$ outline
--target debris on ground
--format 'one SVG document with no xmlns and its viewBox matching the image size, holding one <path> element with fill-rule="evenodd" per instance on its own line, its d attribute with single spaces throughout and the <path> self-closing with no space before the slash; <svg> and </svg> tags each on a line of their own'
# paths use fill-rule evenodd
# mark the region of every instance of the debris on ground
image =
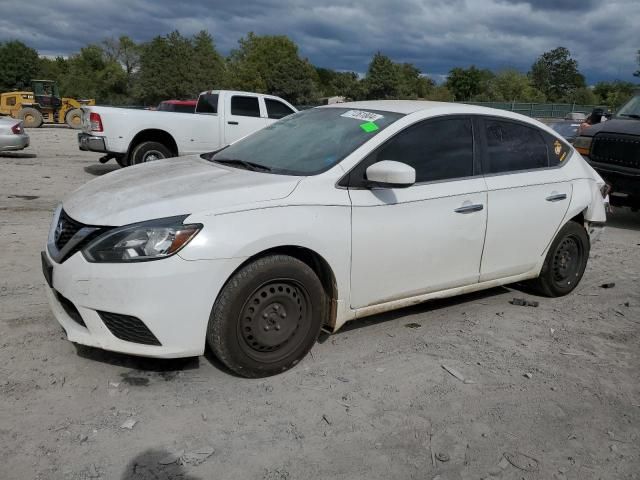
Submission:
<svg viewBox="0 0 640 480">
<path fill-rule="evenodd" d="M 340 376 L 339 376 L 335 378 L 341 382 L 346 383 L 350 382 L 350 380 L 344 377 Z"/>
<path fill-rule="evenodd" d="M 196 466 L 202 463 L 216 451 L 212 446 L 206 446 L 190 452 L 186 452 L 183 450 L 169 454 L 158 461 L 159 464 L 164 465 L 172 465 L 170 464 L 184 465 L 189 464 L 193 466 Z"/>
<path fill-rule="evenodd" d="M 135 420 L 131 418 L 130 418 L 125 421 L 125 423 L 124 421 L 120 427 L 122 429 L 126 429 L 131 430 L 137 424 L 137 420 Z"/>
<path fill-rule="evenodd" d="M 540 306 L 538 301 L 533 301 L 527 300 L 523 298 L 513 298 L 509 303 L 516 306 L 523 306 L 536 307 Z"/>
<path fill-rule="evenodd" d="M 444 462 L 448 462 L 450 459 L 449 455 L 446 453 L 442 452 L 438 452 L 435 456 L 437 460 L 444 463 Z"/>
<path fill-rule="evenodd" d="M 453 376 L 459 380 L 466 384 L 471 384 L 476 383 L 473 381 L 465 378 L 460 372 L 453 368 L 443 364 L 442 363 L 441 367 Z"/>
<path fill-rule="evenodd" d="M 586 354 L 587 353 L 579 352 L 575 352 L 561 351 L 560 353 L 561 355 L 572 356 L 585 356 Z"/>
<path fill-rule="evenodd" d="M 532 378 L 532 374 L 527 372 L 528 373 L 525 373 L 522 375 L 528 379 L 531 379 Z"/>
<path fill-rule="evenodd" d="M 504 452 L 504 457 L 511 465 L 520 470 L 530 472 L 537 472 L 539 469 L 539 463 L 537 459 L 528 455 L 524 454 L 520 452 Z"/>
<path fill-rule="evenodd" d="M 328 425 L 332 425 L 332 423 L 328 416 L 325 413 L 324 415 L 323 413 L 322 418 Z"/>
<path fill-rule="evenodd" d="M 405 328 L 409 328 L 413 329 L 420 328 L 421 326 L 420 324 L 413 322 L 412 322 L 404 325 Z"/>
<path fill-rule="evenodd" d="M 607 289 L 614 288 L 616 284 L 614 283 L 616 282 L 608 282 L 610 283 L 605 283 L 601 284 L 601 288 Z"/>
</svg>

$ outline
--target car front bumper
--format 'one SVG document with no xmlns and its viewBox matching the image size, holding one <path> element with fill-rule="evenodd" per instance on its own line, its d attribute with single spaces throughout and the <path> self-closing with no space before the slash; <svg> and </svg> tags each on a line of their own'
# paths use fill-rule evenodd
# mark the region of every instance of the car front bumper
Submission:
<svg viewBox="0 0 640 480">
<path fill-rule="evenodd" d="M 82 132 L 78 134 L 78 145 L 80 150 L 85 151 L 91 151 L 96 152 L 107 153 L 107 150 L 104 137 L 98 136 L 93 136 L 86 133 Z"/>
<path fill-rule="evenodd" d="M 117 352 L 148 357 L 169 358 L 196 356 L 204 354 L 207 324 L 214 302 L 225 281 L 243 260 L 235 259 L 186 261 L 177 255 L 161 260 L 128 264 L 124 263 L 101 264 L 87 262 L 79 251 L 61 264 L 54 262 L 47 250 L 42 253 L 43 268 L 50 284 L 46 289 L 52 312 L 72 342 Z M 146 328 L 158 343 L 140 343 L 141 333 Z M 117 328 L 106 319 L 115 318 L 125 319 Z M 131 324 L 131 317 L 141 323 Z"/>
<path fill-rule="evenodd" d="M 30 138 L 28 134 L 24 133 L 22 134 L 14 134 L 0 135 L 0 151 L 15 151 L 24 149 L 30 145 Z"/>
</svg>

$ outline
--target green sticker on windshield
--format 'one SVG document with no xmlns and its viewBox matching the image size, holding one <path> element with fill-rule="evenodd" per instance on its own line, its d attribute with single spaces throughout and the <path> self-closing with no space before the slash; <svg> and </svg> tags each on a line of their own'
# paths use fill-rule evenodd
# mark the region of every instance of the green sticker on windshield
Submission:
<svg viewBox="0 0 640 480">
<path fill-rule="evenodd" d="M 369 133 L 376 131 L 379 129 L 378 125 L 371 121 L 363 123 L 359 125 L 361 126 L 360 127 L 364 132 Z"/>
</svg>

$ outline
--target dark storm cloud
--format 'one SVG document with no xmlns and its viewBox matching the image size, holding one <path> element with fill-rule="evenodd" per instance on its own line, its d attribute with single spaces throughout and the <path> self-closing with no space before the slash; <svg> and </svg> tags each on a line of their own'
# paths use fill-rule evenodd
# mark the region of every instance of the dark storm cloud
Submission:
<svg viewBox="0 0 640 480">
<path fill-rule="evenodd" d="M 631 73 L 636 70 L 635 53 L 639 47 L 636 21 L 640 16 L 640 2 L 633 0 L 600 1 L 596 0 L 420 0 L 349 2 L 334 0 L 315 2 L 308 0 L 197 1 L 179 2 L 172 0 L 117 0 L 97 2 L 78 0 L 31 0 L 27 2 L 0 0 L 0 40 L 17 38 L 49 55 L 73 53 L 88 43 L 125 34 L 140 42 L 176 29 L 187 35 L 205 29 L 211 33 L 219 49 L 225 54 L 237 46 L 237 40 L 251 30 L 259 34 L 286 34 L 299 44 L 301 54 L 320 66 L 364 72 L 372 55 L 379 50 L 398 61 L 414 63 L 425 72 L 439 78 L 455 66 L 475 65 L 489 69 L 516 68 L 525 72 L 540 53 L 561 45 L 570 49 L 589 81 L 618 78 L 632 80 Z"/>
</svg>

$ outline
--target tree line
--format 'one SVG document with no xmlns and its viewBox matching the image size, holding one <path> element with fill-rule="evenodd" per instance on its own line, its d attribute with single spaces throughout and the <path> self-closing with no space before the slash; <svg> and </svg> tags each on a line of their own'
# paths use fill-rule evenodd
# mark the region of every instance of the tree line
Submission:
<svg viewBox="0 0 640 480">
<path fill-rule="evenodd" d="M 199 92 L 211 89 L 230 89 L 254 91 L 278 95 L 297 105 L 316 104 L 324 97 L 343 96 L 354 100 L 371 99 L 422 99 L 448 101 L 548 102 L 609 105 L 614 108 L 622 104 L 639 85 L 623 81 L 599 82 L 592 88 L 588 88 L 575 60 L 566 48 L 560 47 L 541 54 L 526 74 L 514 69 L 504 69 L 496 72 L 474 66 L 452 68 L 444 82 L 439 85 L 410 63 L 398 63 L 380 52 L 374 54 L 365 75 L 315 66 L 307 59 L 300 56 L 297 45 L 287 36 L 249 34 L 239 40 L 237 47 L 226 57 L 219 53 L 210 34 L 203 30 L 190 37 L 175 31 L 143 43 L 137 43 L 127 36 L 107 39 L 101 43 L 87 45 L 71 56 L 52 58 L 40 57 L 36 50 L 19 41 L 0 42 L 0 92 L 27 86 L 32 79 L 43 78 L 57 80 L 62 95 L 79 98 L 95 98 L 99 104 L 124 105 L 153 105 L 162 100 L 195 98 Z M 640 70 L 633 75 L 640 76 Z"/>
</svg>

